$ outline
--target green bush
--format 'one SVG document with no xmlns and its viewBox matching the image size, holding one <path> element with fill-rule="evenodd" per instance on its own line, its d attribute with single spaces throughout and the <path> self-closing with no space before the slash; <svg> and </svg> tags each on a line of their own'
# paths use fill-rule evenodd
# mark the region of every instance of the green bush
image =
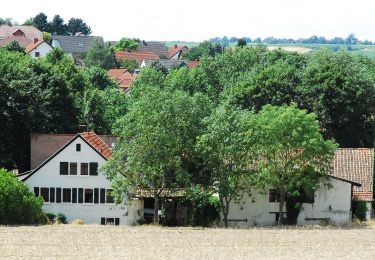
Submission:
<svg viewBox="0 0 375 260">
<path fill-rule="evenodd" d="M 45 215 L 47 219 L 50 223 L 54 223 L 56 218 L 56 214 L 52 213 L 45 213 Z"/>
<path fill-rule="evenodd" d="M 0 169 L 0 224 L 16 225 L 19 224 L 34 224 L 45 223 L 45 216 L 42 210 L 43 200 L 41 197 L 37 197 L 30 191 L 28 186 L 24 183 L 19 181 L 13 173 L 9 172 L 4 169 Z"/>
<path fill-rule="evenodd" d="M 365 201 L 353 201 L 352 205 L 353 215 L 356 218 L 362 221 L 366 220 L 367 206 Z"/>
<path fill-rule="evenodd" d="M 62 213 L 58 213 L 56 217 L 56 219 L 57 223 L 61 224 L 65 224 L 67 223 L 66 216 Z"/>
</svg>

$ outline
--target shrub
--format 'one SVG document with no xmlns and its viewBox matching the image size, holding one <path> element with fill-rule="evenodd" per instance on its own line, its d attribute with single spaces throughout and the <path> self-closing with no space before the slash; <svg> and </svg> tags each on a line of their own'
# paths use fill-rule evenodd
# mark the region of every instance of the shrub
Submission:
<svg viewBox="0 0 375 260">
<path fill-rule="evenodd" d="M 19 181 L 13 173 L 9 172 L 4 169 L 0 169 L 0 224 L 8 224 L 12 225 L 23 224 L 36 224 L 45 223 L 46 218 L 42 210 L 43 200 L 41 197 L 37 197 L 30 191 L 28 186 L 24 183 Z"/>
<path fill-rule="evenodd" d="M 352 205 L 353 211 L 353 213 L 354 217 L 362 221 L 366 220 L 366 216 L 367 210 L 366 202 L 364 201 L 353 201 Z"/>
<path fill-rule="evenodd" d="M 66 216 L 62 213 L 58 213 L 56 217 L 56 219 L 57 223 L 62 224 L 67 224 Z"/>
<path fill-rule="evenodd" d="M 49 212 L 45 213 L 46 219 L 47 217 L 48 222 L 53 223 L 55 222 L 56 215 L 53 213 L 47 213 Z"/>
<path fill-rule="evenodd" d="M 85 224 L 83 220 L 81 219 L 76 219 L 72 221 L 71 224 L 80 225 L 84 225 Z"/>
</svg>

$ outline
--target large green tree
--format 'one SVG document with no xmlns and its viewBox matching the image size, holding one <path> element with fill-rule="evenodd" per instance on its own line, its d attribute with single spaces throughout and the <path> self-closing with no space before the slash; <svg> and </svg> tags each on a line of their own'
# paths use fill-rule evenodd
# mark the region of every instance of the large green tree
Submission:
<svg viewBox="0 0 375 260">
<path fill-rule="evenodd" d="M 102 38 L 98 38 L 94 39 L 90 48 L 87 53 L 85 60 L 86 65 L 90 67 L 91 66 L 99 67 L 106 70 L 117 67 L 116 66 L 116 62 L 114 54 L 110 47 L 106 44 L 104 42 Z"/>
<path fill-rule="evenodd" d="M 49 26 L 47 18 L 47 15 L 42 12 L 41 12 L 32 19 L 33 23 L 33 25 L 41 31 L 44 32 L 48 32 L 49 30 Z"/>
<path fill-rule="evenodd" d="M 240 199 L 245 193 L 250 194 L 252 172 L 250 167 L 252 154 L 251 147 L 246 137 L 247 127 L 247 122 L 252 115 L 250 112 L 242 111 L 234 108 L 227 104 L 220 106 L 208 117 L 204 120 L 206 127 L 205 133 L 198 137 L 197 148 L 201 152 L 204 163 L 210 173 L 211 179 L 211 188 L 213 193 L 219 196 L 225 227 L 228 227 L 228 216 L 231 203 Z"/>
<path fill-rule="evenodd" d="M 63 18 L 59 15 L 55 15 L 52 20 L 52 22 L 51 20 L 48 25 L 49 31 L 47 31 L 53 34 L 62 35 L 67 35 L 67 26 L 64 22 Z"/>
<path fill-rule="evenodd" d="M 298 109 L 295 105 L 278 107 L 267 105 L 249 122 L 250 126 L 248 133 L 248 138 L 252 139 L 252 146 L 257 155 L 256 167 L 259 173 L 254 176 L 258 186 L 267 190 L 270 186 L 279 191 L 279 225 L 283 224 L 283 210 L 285 201 L 287 195 L 296 195 L 301 188 L 308 190 L 313 190 L 317 188 L 321 181 L 324 181 L 330 168 L 337 145 L 334 141 L 324 139 L 320 132 L 319 124 L 315 115 L 304 110 Z"/>
<path fill-rule="evenodd" d="M 143 91 L 138 94 L 135 100 L 130 101 L 128 113 L 121 118 L 114 129 L 114 133 L 120 137 L 113 155 L 106 165 L 104 170 L 111 181 L 115 196 L 117 202 L 128 202 L 139 187 L 151 191 L 155 200 L 154 211 L 154 223 L 158 223 L 159 219 L 158 212 L 160 208 L 160 200 L 163 195 L 163 191 L 182 187 L 189 178 L 185 164 L 194 157 L 195 138 L 201 133 L 201 118 L 205 117 L 208 113 L 209 104 L 208 99 L 201 95 L 190 96 L 182 91 L 165 91 L 156 86 L 143 85 Z"/>
<path fill-rule="evenodd" d="M 82 19 L 73 17 L 69 19 L 67 26 L 67 33 L 71 34 L 69 35 L 74 35 L 79 32 L 80 32 L 87 36 L 91 34 L 91 29 Z"/>
</svg>

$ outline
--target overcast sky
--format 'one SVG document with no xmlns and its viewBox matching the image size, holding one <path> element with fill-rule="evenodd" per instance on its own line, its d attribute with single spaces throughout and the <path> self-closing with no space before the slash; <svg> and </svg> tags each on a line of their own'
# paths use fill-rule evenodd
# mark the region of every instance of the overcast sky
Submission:
<svg viewBox="0 0 375 260">
<path fill-rule="evenodd" d="M 108 0 L 104 1 L 66 0 L 62 1 L 42 0 L 15 0 L 1 2 L 0 17 L 7 18 L 9 17 L 20 23 L 40 12 L 44 12 L 50 20 L 56 14 L 60 14 L 66 23 L 71 16 L 81 18 L 93 29 L 93 35 L 103 36 L 107 40 L 116 40 L 122 37 L 135 37 L 146 40 L 184 40 L 199 41 L 217 36 L 248 36 L 252 38 L 269 36 L 291 38 L 308 37 L 312 35 L 324 36 L 328 38 L 336 36 L 346 37 L 349 33 L 353 33 L 360 39 L 375 40 L 375 0 L 308 0 L 247 0 L 214 1 L 196 0 L 181 1 L 171 0 Z"/>
</svg>

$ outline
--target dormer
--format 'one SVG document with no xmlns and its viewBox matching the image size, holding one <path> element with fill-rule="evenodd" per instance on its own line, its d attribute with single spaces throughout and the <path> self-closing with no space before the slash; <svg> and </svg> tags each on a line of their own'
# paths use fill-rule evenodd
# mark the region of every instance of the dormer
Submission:
<svg viewBox="0 0 375 260">
<path fill-rule="evenodd" d="M 14 33 L 13 31 L 13 36 L 18 36 L 25 37 L 25 33 L 20 29 L 17 29 Z"/>
</svg>

